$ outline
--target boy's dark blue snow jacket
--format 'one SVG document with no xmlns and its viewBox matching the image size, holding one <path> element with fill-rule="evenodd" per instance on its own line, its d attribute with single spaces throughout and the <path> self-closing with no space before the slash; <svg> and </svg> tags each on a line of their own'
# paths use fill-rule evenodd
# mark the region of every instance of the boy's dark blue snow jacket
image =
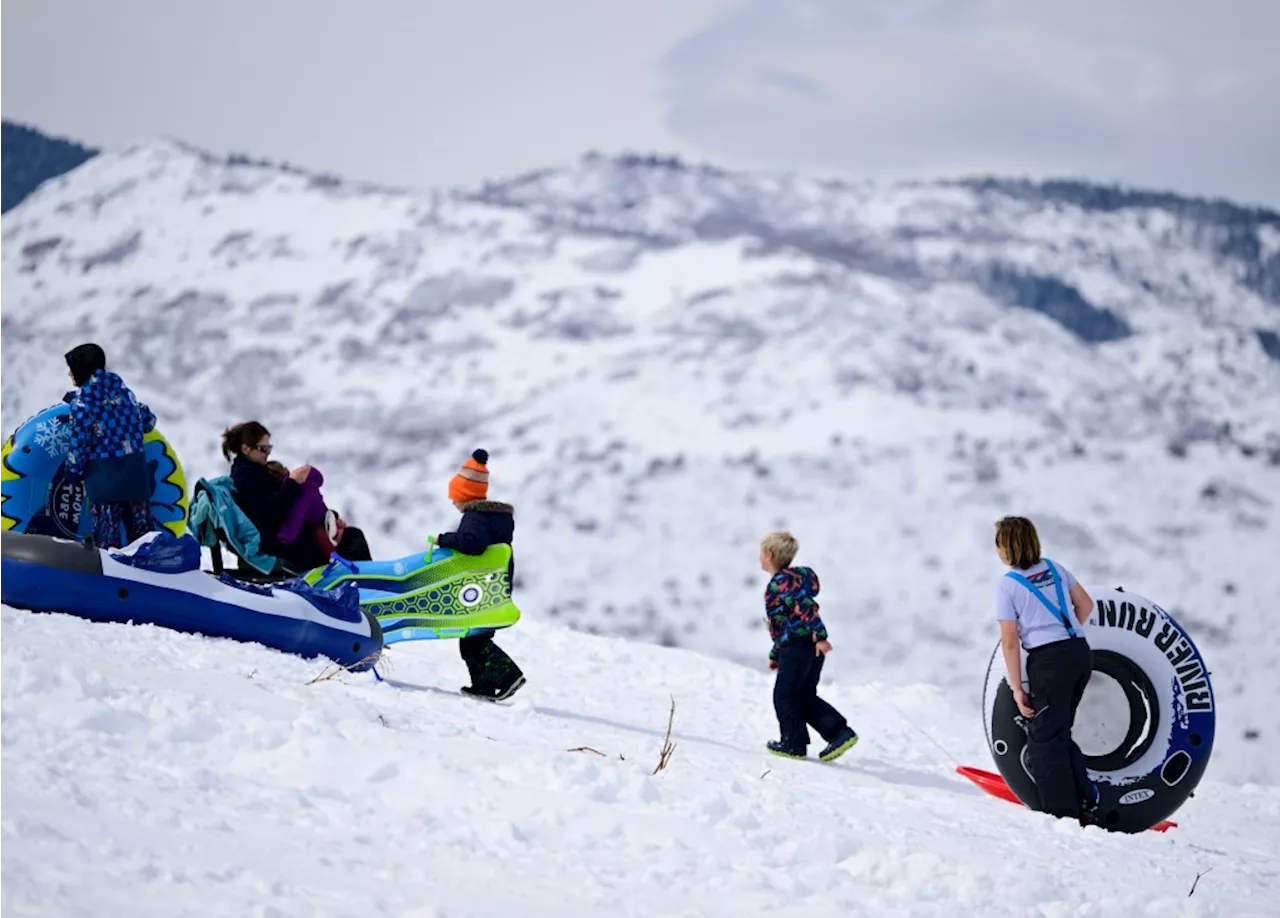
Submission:
<svg viewBox="0 0 1280 918">
<path fill-rule="evenodd" d="M 773 575 L 766 588 L 765 599 L 766 612 L 773 644 L 769 659 L 777 661 L 779 648 L 797 640 L 808 642 L 827 640 L 828 634 L 819 614 L 819 605 L 816 600 L 820 587 L 818 577 L 812 569 L 801 566 L 784 568 Z"/>
<path fill-rule="evenodd" d="M 71 434 L 66 466 L 72 480 L 83 480 L 86 499 L 91 503 L 128 502 L 145 502 L 151 499 L 152 484 L 144 453 L 143 436 L 155 428 L 156 418 L 148 406 L 140 402 L 116 373 L 98 368 L 78 390 L 67 394 L 64 398 L 71 408 Z"/>
<path fill-rule="evenodd" d="M 457 531 L 438 534 L 436 545 L 468 555 L 480 555 L 493 544 L 512 544 L 514 528 L 514 509 L 511 504 L 495 501 L 477 500 L 462 504 L 462 517 Z M 514 590 L 514 553 L 507 568 L 511 587 Z"/>
</svg>

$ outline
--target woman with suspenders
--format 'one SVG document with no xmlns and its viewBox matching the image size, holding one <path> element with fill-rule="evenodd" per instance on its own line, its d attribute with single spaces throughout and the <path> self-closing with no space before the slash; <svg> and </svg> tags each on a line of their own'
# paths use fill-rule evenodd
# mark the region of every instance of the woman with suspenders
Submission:
<svg viewBox="0 0 1280 918">
<path fill-rule="evenodd" d="M 1088 777 L 1082 753 L 1071 736 L 1075 715 L 1092 671 L 1092 652 L 1082 630 L 1092 609 L 1092 599 L 1068 569 L 1042 557 L 1038 535 L 1031 521 L 1021 517 L 1004 517 L 996 523 L 995 546 L 1000 560 L 1011 568 L 997 586 L 996 617 L 1000 624 L 1002 653 L 1017 707 L 1027 722 L 1027 766 L 1036 784 L 1043 812 L 1089 823 L 1098 798 L 1096 788 Z M 1026 682 L 1022 680 L 1020 647 L 1027 649 Z"/>
</svg>

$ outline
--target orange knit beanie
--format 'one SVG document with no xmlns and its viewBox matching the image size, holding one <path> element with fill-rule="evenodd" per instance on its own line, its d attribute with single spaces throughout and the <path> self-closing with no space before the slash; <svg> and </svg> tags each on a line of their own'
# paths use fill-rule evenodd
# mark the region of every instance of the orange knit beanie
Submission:
<svg viewBox="0 0 1280 918">
<path fill-rule="evenodd" d="M 465 502 L 487 499 L 489 473 L 486 465 L 489 453 L 482 449 L 476 449 L 468 460 L 464 462 L 457 474 L 449 480 L 448 495 L 451 501 Z"/>
</svg>

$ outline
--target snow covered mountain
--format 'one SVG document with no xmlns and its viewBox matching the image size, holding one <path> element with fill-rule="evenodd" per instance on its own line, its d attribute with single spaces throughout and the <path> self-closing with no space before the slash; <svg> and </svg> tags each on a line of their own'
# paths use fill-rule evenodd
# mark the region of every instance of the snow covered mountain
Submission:
<svg viewBox="0 0 1280 918">
<path fill-rule="evenodd" d="M 1073 568 L 1085 584 L 1122 585 L 1155 598 L 1186 622 L 1212 664 L 1222 718 L 1211 778 L 1280 782 L 1273 749 L 1280 649 L 1272 608 L 1280 587 L 1280 215 L 1223 204 L 1081 185 L 983 181 L 878 186 L 719 171 L 656 158 L 587 156 L 580 163 L 467 191 L 409 193 L 244 163 L 232 165 L 171 141 L 103 154 L 44 186 L 3 219 L 3 422 L 6 432 L 64 392 L 66 348 L 91 338 L 156 411 L 193 479 L 223 472 L 217 437 L 226 423 L 257 417 L 269 426 L 285 462 L 311 461 L 325 471 L 327 498 L 368 531 L 378 555 L 405 553 L 454 522 L 445 481 L 474 447 L 490 450 L 494 496 L 517 504 L 517 601 L 529 618 L 706 651 L 759 666 L 767 649 L 755 546 L 770 528 L 788 526 L 802 542 L 800 561 L 818 569 L 837 677 L 937 684 L 973 713 L 996 633 L 990 605 L 1000 568 L 991 548 L 994 519 L 1012 512 L 1039 523 L 1048 554 Z"/>
<path fill-rule="evenodd" d="M 393 688 L 364 673 L 319 681 L 331 668 L 254 646 L 129 625 L 103 625 L 0 608 L 3 637 L 3 909 L 5 916 L 333 916 L 337 918 L 520 918 L 836 916 L 1225 916 L 1255 918 L 1274 915 L 1280 880 L 1274 855 L 1280 823 L 1280 788 L 1203 782 L 1167 834 L 1123 835 L 1062 823 L 984 795 L 953 772 L 955 760 L 987 765 L 982 733 L 971 729 L 962 704 L 935 686 L 833 681 L 823 692 L 852 716 L 864 739 L 834 764 L 779 760 L 762 751 L 773 729 L 769 675 L 687 651 L 574 633 L 536 620 L 509 632 L 503 644 L 527 663 L 531 684 L 506 707 L 449 695 L 464 667 L 451 646 L 425 642 L 393 646 L 394 677 L 422 688 Z M 655 775 L 673 699 L 672 757 Z"/>
</svg>

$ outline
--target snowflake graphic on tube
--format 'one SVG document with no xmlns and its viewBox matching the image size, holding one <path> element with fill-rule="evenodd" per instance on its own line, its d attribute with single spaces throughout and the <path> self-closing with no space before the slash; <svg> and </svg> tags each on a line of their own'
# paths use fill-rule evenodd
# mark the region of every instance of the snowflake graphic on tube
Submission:
<svg viewBox="0 0 1280 918">
<path fill-rule="evenodd" d="M 72 432 L 70 423 L 65 423 L 59 418 L 55 418 L 45 421 L 37 422 L 34 440 L 36 445 L 44 449 L 50 458 L 59 458 L 64 456 L 69 452 Z"/>
</svg>

